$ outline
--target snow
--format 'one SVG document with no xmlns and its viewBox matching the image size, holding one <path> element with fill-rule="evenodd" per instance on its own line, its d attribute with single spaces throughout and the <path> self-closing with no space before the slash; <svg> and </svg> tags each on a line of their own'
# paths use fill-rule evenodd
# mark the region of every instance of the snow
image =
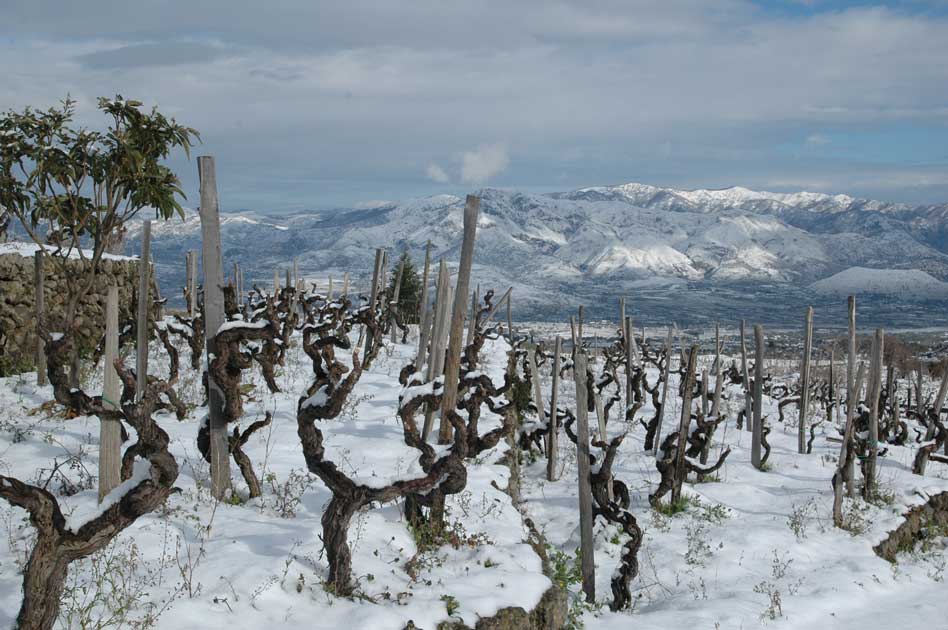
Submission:
<svg viewBox="0 0 948 630">
<path fill-rule="evenodd" d="M 370 628 L 401 630 L 411 619 L 418 628 L 432 629 L 449 618 L 445 595 L 458 603 L 454 618 L 470 625 L 506 606 L 532 608 L 551 585 L 527 539 L 522 517 L 528 516 L 551 544 L 550 554 L 572 556 L 579 543 L 575 450 L 563 435 L 558 481 L 546 482 L 546 460 L 523 459 L 520 506 L 501 491 L 509 482 L 509 469 L 499 463 L 507 447 L 503 443 L 468 464 L 468 488 L 447 500 L 448 520 L 479 542 L 420 553 L 398 504 L 371 507 L 356 514 L 348 537 L 360 596 L 349 599 L 326 593 L 327 566 L 320 539 L 320 519 L 331 494 L 305 467 L 296 432 L 296 405 L 310 382 L 310 364 L 298 343 L 292 343 L 278 380 L 283 392 L 270 395 L 256 369 L 243 373 L 248 390 L 241 427 L 273 412 L 273 424 L 253 436 L 245 448 L 263 482 L 265 496 L 247 502 L 247 488 L 234 469 L 235 492 L 244 502 L 215 504 L 209 496 L 207 465 L 196 451 L 195 436 L 206 411 L 197 405 L 182 423 L 169 414 L 156 414 L 180 467 L 177 492 L 161 510 L 140 519 L 118 537 L 108 554 L 134 543 L 140 555 L 136 563 L 122 569 L 155 578 L 143 590 L 144 601 L 169 606 L 157 619 L 155 628 Z M 873 506 L 848 498 L 844 507 L 864 520 L 863 532 L 854 534 L 832 527 L 830 485 L 838 444 L 827 441 L 832 428 L 818 431 L 812 455 L 797 455 L 795 430 L 776 425 L 770 435 L 770 471 L 760 472 L 750 465 L 749 432 L 735 428 L 733 419 L 744 397 L 732 386 L 722 408 L 729 419 L 719 430 L 712 459 L 726 443 L 733 451 L 712 482 L 684 485 L 685 496 L 698 503 L 672 518 L 653 512 L 646 499 L 659 480 L 652 455 L 643 451 L 641 427 L 634 426 L 618 451 L 613 473 L 630 487 L 631 511 L 644 531 L 639 576 L 632 582 L 635 610 L 612 613 L 606 604 L 624 536 L 598 522 L 595 529 L 597 604 L 580 615 L 586 628 L 832 628 L 943 627 L 946 608 L 937 563 L 944 550 L 929 560 L 904 554 L 894 566 L 876 556 L 871 548 L 899 523 L 907 510 L 948 489 L 948 467 L 932 462 L 924 479 L 909 472 L 917 445 L 891 447 L 880 463 L 880 479 L 892 501 Z M 415 346 L 387 343 L 376 362 L 361 378 L 339 418 L 319 421 L 327 456 L 358 483 L 376 487 L 420 474 L 417 450 L 406 447 L 396 413 L 399 401 L 431 390 L 431 383 L 400 387 L 394 375 L 414 357 Z M 81 466 L 61 467 L 73 482 L 98 465 L 98 419 L 89 416 L 65 420 L 38 407 L 53 396 L 49 386 L 37 387 L 30 378 L 0 378 L 0 464 L 5 474 L 32 481 L 45 479 L 52 462 L 82 453 Z M 0 502 L 0 627 L 12 625 L 20 600 L 21 568 L 32 530 L 23 511 Z M 97 505 L 94 485 L 66 497 L 55 480 L 50 483 L 74 531 L 119 498 L 131 484 L 148 476 L 147 462 L 137 462 L 134 476 Z M 506 343 L 499 340 L 486 343 L 479 372 L 500 383 L 506 363 Z M 201 402 L 200 376 L 187 370 L 188 349 L 184 347 L 179 392 L 189 405 Z M 782 618 L 763 619 L 770 598 L 757 587 L 770 581 L 782 595 Z M 89 560 L 72 564 L 69 579 L 94 588 Z M 673 370 L 669 393 L 670 418 L 677 416 L 677 376 Z M 573 405 L 571 378 L 561 380 L 560 406 Z M 484 408 L 480 429 L 486 432 L 500 425 L 501 419 Z M 179 564 L 193 574 L 194 593 L 184 590 Z M 789 562 L 782 577 L 774 577 L 774 557 Z M 163 358 L 156 342 L 150 364 L 162 370 Z M 628 429 L 615 419 L 609 423 L 610 438 Z M 787 522 L 798 517 L 805 533 L 798 537 Z M 654 411 L 649 397 L 637 416 L 648 418 Z M 776 402 L 765 398 L 765 412 L 776 418 Z M 545 392 L 550 388 L 548 365 L 541 381 Z M 100 374 L 86 388 L 98 392 Z M 578 584 L 570 585 L 571 599 L 578 599 Z M 650 366 L 649 383 L 658 375 Z"/>
<path fill-rule="evenodd" d="M 150 477 L 151 469 L 150 463 L 146 460 L 136 459 L 131 477 L 120 484 L 104 497 L 101 503 L 97 504 L 87 501 L 80 503 L 67 520 L 66 529 L 71 532 L 76 533 L 86 524 L 102 515 L 110 508 L 117 503 L 133 488 Z M 89 490 L 90 496 L 96 495 L 95 490 Z"/>
</svg>

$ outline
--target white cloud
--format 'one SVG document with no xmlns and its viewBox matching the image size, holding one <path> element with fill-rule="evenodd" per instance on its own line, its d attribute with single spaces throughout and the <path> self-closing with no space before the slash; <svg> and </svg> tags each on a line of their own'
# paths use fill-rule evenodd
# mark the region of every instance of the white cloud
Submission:
<svg viewBox="0 0 948 630">
<path fill-rule="evenodd" d="M 472 151 L 462 153 L 461 181 L 465 183 L 476 184 L 481 184 L 508 168 L 510 162 L 506 146 L 502 143 L 483 145 Z"/>
<path fill-rule="evenodd" d="M 448 183 L 450 179 L 446 172 L 439 165 L 432 163 L 426 167 L 426 174 L 428 178 L 437 183 Z"/>
</svg>

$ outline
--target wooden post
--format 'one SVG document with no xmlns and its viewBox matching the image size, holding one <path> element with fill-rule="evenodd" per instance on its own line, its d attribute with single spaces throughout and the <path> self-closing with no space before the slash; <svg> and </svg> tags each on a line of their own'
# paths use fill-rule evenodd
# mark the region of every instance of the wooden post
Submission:
<svg viewBox="0 0 948 630">
<path fill-rule="evenodd" d="M 198 310 L 197 291 L 198 293 L 197 268 L 197 250 L 191 250 L 191 290 L 188 298 L 188 309 L 192 317 L 196 317 L 199 315 Z"/>
<path fill-rule="evenodd" d="M 393 344 L 397 343 L 397 318 L 395 312 L 398 306 L 400 295 L 402 280 L 402 276 L 404 272 L 404 261 L 400 261 L 397 269 L 394 288 L 391 302 L 389 306 L 390 310 L 390 325 L 391 341 Z"/>
<path fill-rule="evenodd" d="M 415 366 L 416 370 L 420 370 L 423 364 L 427 348 L 430 338 L 433 314 L 431 309 L 425 309 L 422 322 L 420 323 L 419 338 L 419 345 L 415 360 Z"/>
<path fill-rule="evenodd" d="M 633 345 L 629 342 L 634 339 L 634 334 L 631 316 L 623 319 L 623 336 L 625 340 L 626 348 L 626 412 L 625 417 L 628 417 L 628 411 L 633 405 L 635 393 L 633 390 L 633 380 L 634 370 L 637 364 L 633 355 Z M 625 304 L 623 299 L 622 309 L 624 313 Z"/>
<path fill-rule="evenodd" d="M 35 360 L 37 379 L 37 385 L 44 386 L 48 383 L 47 364 L 44 341 L 39 334 L 39 327 L 43 324 L 45 315 L 45 293 L 44 252 L 41 247 L 34 254 L 34 288 L 36 336 L 36 343 Z"/>
<path fill-rule="evenodd" d="M 848 296 L 848 346 L 847 369 L 847 426 L 854 421 L 855 408 L 858 403 L 859 393 L 856 389 L 856 308 L 855 296 Z M 854 493 L 853 466 L 850 465 L 844 472 L 848 496 Z"/>
<path fill-rule="evenodd" d="M 147 368 L 149 332 L 148 328 L 149 318 L 150 288 L 150 246 L 151 220 L 145 220 L 143 225 L 141 258 L 139 262 L 139 278 L 137 316 L 136 371 L 136 385 L 135 396 L 137 401 L 141 400 L 147 384 Z"/>
<path fill-rule="evenodd" d="M 452 438 L 453 430 L 448 420 L 448 415 L 456 413 L 457 394 L 461 347 L 463 340 L 463 328 L 468 296 L 476 235 L 476 226 L 480 202 L 479 196 L 468 195 L 466 200 L 463 223 L 463 238 L 450 330 L 450 335 L 445 364 L 445 381 L 442 408 L 442 418 L 439 443 L 448 444 Z"/>
<path fill-rule="evenodd" d="M 465 346 L 470 345 L 473 341 L 475 332 L 476 318 L 478 308 L 479 294 L 479 286 L 471 295 L 471 306 L 470 315 L 465 342 Z"/>
<path fill-rule="evenodd" d="M 689 353 L 682 400 L 682 406 L 678 431 L 678 446 L 677 450 L 675 480 L 672 490 L 671 501 L 672 505 L 677 504 L 680 500 L 682 484 L 687 473 L 684 465 L 690 429 L 692 400 L 692 394 L 695 383 L 699 345 L 693 345 Z"/>
<path fill-rule="evenodd" d="M 809 402 L 810 365 L 812 346 L 813 316 L 813 307 L 807 307 L 804 330 L 804 350 L 801 371 L 801 390 L 798 419 L 798 454 L 806 454 L 806 443 L 807 417 Z"/>
<path fill-rule="evenodd" d="M 847 417 L 838 459 L 836 476 L 838 481 L 834 488 L 833 518 L 835 526 L 843 527 L 842 501 L 844 485 L 852 483 L 846 479 L 847 471 L 845 467 L 849 449 L 851 445 L 855 422 L 854 423 L 855 412 L 854 407 L 848 403 L 853 397 L 853 391 L 861 389 L 865 368 L 865 364 L 860 364 L 858 374 L 854 376 L 847 374 L 848 384 Z"/>
<path fill-rule="evenodd" d="M 653 444 L 653 455 L 659 457 L 659 446 L 661 439 L 661 434 L 666 405 L 672 353 L 673 331 L 669 326 L 666 338 L 664 351 L 665 357 L 665 361 L 662 373 L 662 383 L 661 406 L 657 423 Z"/>
<path fill-rule="evenodd" d="M 873 338 L 871 380 L 869 389 L 870 401 L 868 448 L 868 457 L 866 461 L 864 493 L 864 498 L 868 501 L 875 495 L 875 483 L 878 447 L 879 402 L 881 394 L 881 384 L 884 350 L 884 333 L 882 329 L 877 329 Z"/>
<path fill-rule="evenodd" d="M 948 375 L 942 379 L 942 380 L 931 411 L 932 415 L 936 418 L 940 416 L 943 405 L 948 394 Z M 923 451 L 921 455 L 918 468 L 920 475 L 924 475 L 926 470 L 929 457 L 929 453 Z M 925 442 L 934 439 L 935 427 L 934 421 L 929 421 L 925 436 Z M 919 393 L 917 397 L 919 401 L 923 400 L 921 393 L 921 377 L 919 377 Z M 924 407 L 920 401 L 918 406 L 924 411 Z"/>
<path fill-rule="evenodd" d="M 429 240 L 426 245 L 425 252 L 425 257 L 422 276 L 422 292 L 419 307 L 420 309 L 418 313 L 419 319 L 419 323 L 422 325 L 425 319 L 425 315 L 430 309 L 429 283 L 430 279 L 431 251 L 431 241 Z M 419 353 L 424 351 L 420 348 Z"/>
<path fill-rule="evenodd" d="M 558 335 L 555 340 L 552 370 L 551 404 L 548 424 L 549 424 L 547 447 L 547 477 L 548 481 L 556 481 L 558 425 L 557 410 L 559 378 L 560 370 L 559 370 L 562 340 Z"/>
<path fill-rule="evenodd" d="M 710 382 L 708 369 L 702 369 L 701 380 L 701 397 L 700 406 L 703 417 L 707 418 L 709 410 L 709 400 L 708 396 L 710 389 Z"/>
<path fill-rule="evenodd" d="M 745 422 L 745 427 L 747 431 L 752 431 L 753 422 L 752 421 L 752 395 L 747 357 L 747 353 L 745 333 L 745 320 L 740 320 L 740 340 L 742 368 L 742 375 L 744 384 L 745 398 L 745 410 L 744 414 Z"/>
<path fill-rule="evenodd" d="M 292 286 L 298 291 L 299 290 L 300 282 L 299 270 L 298 261 L 298 257 L 293 257 L 293 282 Z"/>
<path fill-rule="evenodd" d="M 204 274 L 204 303 L 207 358 L 208 364 L 217 353 L 216 334 L 224 322 L 224 304 L 222 286 L 223 281 L 219 210 L 216 180 L 215 162 L 213 156 L 199 156 L 198 161 L 200 188 L 200 213 L 202 232 L 202 255 Z M 209 372 L 208 377 L 208 417 L 210 438 L 212 495 L 219 500 L 223 499 L 231 486 L 229 445 L 226 422 L 223 411 L 224 397 L 220 387 Z"/>
<path fill-rule="evenodd" d="M 719 326 L 716 322 L 715 329 L 715 368 L 716 372 L 715 379 L 715 388 L 713 401 L 711 409 L 711 416 L 717 418 L 720 413 L 720 406 L 723 390 L 723 375 L 721 353 L 721 346 L 720 341 Z"/>
<path fill-rule="evenodd" d="M 546 420 L 545 408 L 542 398 L 542 389 L 540 381 L 540 375 L 536 358 L 536 352 L 537 348 L 536 344 L 531 343 L 528 347 L 527 354 L 527 361 L 533 386 L 533 395 L 534 403 L 538 411 L 538 419 L 541 424 Z"/>
<path fill-rule="evenodd" d="M 349 272 L 344 272 L 343 282 L 343 286 L 342 295 L 344 296 L 348 296 L 349 290 Z"/>
<path fill-rule="evenodd" d="M 370 294 L 369 309 L 375 309 L 377 304 L 377 299 L 380 286 L 380 279 L 382 271 L 383 259 L 383 250 L 377 247 Z M 372 337 L 365 338 L 365 346 L 363 356 L 363 363 L 371 352 L 374 341 Z M 360 336 L 360 341 L 365 335 L 365 326 L 363 326 Z"/>
<path fill-rule="evenodd" d="M 754 404 L 752 436 L 752 463 L 755 468 L 761 469 L 762 405 L 764 366 L 764 334 L 762 326 L 758 324 L 754 326 L 755 342 L 755 362 L 754 393 Z"/>
<path fill-rule="evenodd" d="M 447 309 L 450 295 L 450 284 L 446 265 L 443 259 L 439 263 L 439 270 L 436 291 L 436 299 L 433 317 L 428 365 L 427 380 L 432 381 L 443 373 L 444 349 L 444 333 Z M 426 411 L 422 437 L 426 440 L 431 432 L 435 409 L 430 407 Z"/>
<path fill-rule="evenodd" d="M 574 378 L 576 389 L 577 446 L 578 482 L 580 518 L 580 547 L 582 583 L 587 602 L 595 602 L 595 566 L 594 561 L 592 501 L 589 450 L 588 409 L 586 380 L 587 360 L 581 349 L 577 348 L 574 353 Z"/>
<path fill-rule="evenodd" d="M 115 360 L 118 356 L 118 287 L 113 284 L 108 289 L 105 312 L 106 326 L 103 368 L 104 372 L 103 397 L 103 407 L 120 413 L 121 386 L 119 378 L 114 366 Z M 100 446 L 98 478 L 98 499 L 100 503 L 106 495 L 121 483 L 121 466 L 122 462 L 121 449 L 122 440 L 121 436 L 122 428 L 119 419 L 102 416 L 100 420 Z"/>
</svg>

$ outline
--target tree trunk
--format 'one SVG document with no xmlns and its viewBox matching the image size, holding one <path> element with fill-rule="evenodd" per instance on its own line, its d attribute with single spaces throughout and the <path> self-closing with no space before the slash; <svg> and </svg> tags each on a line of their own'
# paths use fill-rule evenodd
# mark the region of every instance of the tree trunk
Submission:
<svg viewBox="0 0 948 630">
<path fill-rule="evenodd" d="M 59 549 L 56 540 L 48 535 L 39 535 L 24 572 L 23 591 L 23 599 L 17 619 L 17 630 L 49 630 L 53 628 L 59 614 L 60 603 L 68 568 L 68 561 Z"/>
<path fill-rule="evenodd" d="M 357 497 L 334 494 L 321 518 L 323 533 L 323 542 L 326 552 L 329 565 L 329 573 L 328 582 L 334 593 L 338 595 L 347 595 L 352 591 L 351 578 L 351 553 L 347 540 L 348 531 L 352 518 L 358 509 L 361 502 Z"/>
</svg>

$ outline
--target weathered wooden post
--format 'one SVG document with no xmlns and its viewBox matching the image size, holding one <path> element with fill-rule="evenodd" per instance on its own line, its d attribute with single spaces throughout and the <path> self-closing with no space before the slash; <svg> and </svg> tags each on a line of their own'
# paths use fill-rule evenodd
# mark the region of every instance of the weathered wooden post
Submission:
<svg viewBox="0 0 948 630">
<path fill-rule="evenodd" d="M 120 380 L 114 366 L 114 362 L 118 356 L 118 287 L 113 284 L 108 289 L 105 312 L 106 326 L 103 368 L 104 372 L 104 380 L 102 396 L 104 408 L 118 412 L 121 412 L 120 403 L 121 393 Z M 100 503 L 106 495 L 121 483 L 121 447 L 122 443 L 121 432 L 121 421 L 103 415 L 100 419 L 100 447 L 98 473 L 98 499 Z"/>
<path fill-rule="evenodd" d="M 847 369 L 847 424 L 854 422 L 855 409 L 858 404 L 861 387 L 861 381 L 857 389 L 856 376 L 856 305 L 855 296 L 848 296 L 848 346 Z M 854 492 L 854 468 L 851 463 L 844 471 L 847 493 L 850 497 Z"/>
<path fill-rule="evenodd" d="M 701 394 L 700 407 L 703 418 L 708 418 L 709 406 L 709 400 L 708 396 L 710 389 L 710 385 L 709 372 L 707 368 L 703 368 L 701 374 Z"/>
<path fill-rule="evenodd" d="M 196 250 L 190 250 L 189 269 L 189 316 L 195 318 L 198 314 L 198 258 Z"/>
<path fill-rule="evenodd" d="M 470 345 L 473 341 L 475 332 L 476 318 L 478 308 L 479 296 L 479 287 L 471 293 L 471 306 L 469 322 L 464 346 Z"/>
<path fill-rule="evenodd" d="M 215 163 L 213 156 L 199 156 L 198 163 L 200 190 L 200 215 L 202 231 L 202 255 L 204 275 L 204 301 L 207 362 L 211 361 L 217 352 L 216 335 L 224 322 L 223 273 L 218 196 L 217 192 Z M 208 373 L 208 417 L 210 440 L 212 495 L 219 500 L 223 499 L 231 486 L 229 445 L 226 422 L 223 411 L 224 399 L 223 393 L 212 374 Z"/>
<path fill-rule="evenodd" d="M 740 320 L 740 339 L 742 370 L 742 376 L 744 384 L 745 400 L 745 407 L 744 418 L 747 431 L 752 431 L 752 416 L 753 412 L 752 407 L 752 393 L 749 375 L 749 370 L 747 358 L 747 352 L 745 334 L 745 320 Z"/>
<path fill-rule="evenodd" d="M 371 286 L 369 305 L 370 309 L 375 309 L 377 305 L 377 299 L 380 286 L 380 279 L 382 271 L 383 259 L 383 250 L 377 247 L 376 253 Z M 363 355 L 363 363 L 372 351 L 374 342 L 372 336 L 365 337 L 366 328 L 363 326 L 360 332 L 359 343 L 365 338 L 365 343 Z"/>
<path fill-rule="evenodd" d="M 293 257 L 293 275 L 292 273 L 293 280 L 293 284 L 287 286 L 293 286 L 298 292 L 300 285 L 300 281 L 298 261 L 298 257 Z"/>
<path fill-rule="evenodd" d="M 542 398 L 542 389 L 540 381 L 540 375 L 536 357 L 537 345 L 531 342 L 527 349 L 527 362 L 533 387 L 533 395 L 534 403 L 537 408 L 538 421 L 542 424 L 546 419 L 545 409 Z M 547 443 L 547 451 L 549 446 Z"/>
<path fill-rule="evenodd" d="M 547 445 L 547 477 L 548 481 L 555 481 L 558 451 L 557 439 L 558 427 L 557 409 L 560 372 L 559 368 L 562 343 L 562 339 L 558 336 L 555 339 L 552 371 L 551 404 L 549 418 L 549 425 Z"/>
<path fill-rule="evenodd" d="M 394 288 L 391 302 L 389 306 L 390 314 L 390 327 L 391 341 L 393 344 L 397 343 L 397 320 L 396 311 L 399 303 L 402 280 L 402 276 L 404 272 L 404 261 L 400 261 L 397 269 Z"/>
<path fill-rule="evenodd" d="M 135 392 L 136 400 L 141 400 L 147 384 L 148 348 L 149 334 L 150 272 L 150 248 L 151 220 L 145 220 L 143 225 L 141 257 L 139 263 L 139 278 L 137 316 L 136 371 L 136 387 Z"/>
<path fill-rule="evenodd" d="M 439 443 L 446 444 L 451 441 L 453 430 L 448 420 L 450 414 L 456 413 L 458 381 L 461 349 L 464 332 L 463 328 L 468 296 L 476 235 L 476 227 L 479 210 L 480 198 L 469 194 L 466 199 L 463 222 L 463 238 L 450 329 L 449 343 L 446 355 L 444 376 L 445 380 L 442 407 L 442 416 L 439 434 Z"/>
<path fill-rule="evenodd" d="M 848 384 L 847 415 L 836 470 L 834 488 L 833 518 L 835 527 L 842 527 L 844 523 L 842 509 L 843 492 L 844 486 L 850 483 L 846 478 L 847 470 L 851 470 L 851 466 L 847 466 L 854 431 L 855 419 L 855 406 L 848 404 L 854 396 L 853 392 L 861 389 L 865 368 L 865 364 L 861 362 L 858 372 L 854 377 L 851 373 L 847 374 Z"/>
<path fill-rule="evenodd" d="M 695 383 L 699 345 L 693 345 L 689 353 L 683 393 L 681 414 L 678 432 L 678 445 L 676 463 L 675 482 L 672 489 L 671 504 L 676 505 L 680 500 L 682 485 L 687 472 L 684 465 L 690 429 L 692 400 L 692 394 Z"/>
<path fill-rule="evenodd" d="M 762 325 L 758 324 L 754 326 L 755 342 L 755 364 L 753 416 L 752 441 L 752 463 L 755 468 L 761 469 L 762 429 L 762 407 L 764 364 L 764 334 Z"/>
<path fill-rule="evenodd" d="M 665 342 L 664 355 L 664 364 L 662 372 L 662 389 L 659 414 L 653 444 L 653 455 L 659 458 L 659 445 L 661 441 L 661 434 L 666 405 L 670 370 L 670 365 L 672 356 L 673 330 L 669 326 Z"/>
<path fill-rule="evenodd" d="M 425 313 L 430 310 L 430 303 L 429 287 L 430 277 L 431 255 L 431 241 L 428 239 L 425 250 L 425 257 L 422 276 L 422 291 L 419 306 L 420 310 L 418 314 L 419 318 L 419 323 L 423 323 Z"/>
<path fill-rule="evenodd" d="M 574 378 L 576 389 L 577 446 L 578 482 L 580 518 L 580 553 L 582 580 L 582 585 L 587 602 L 595 602 L 595 571 L 593 537 L 593 523 L 589 449 L 588 406 L 586 379 L 587 363 L 585 354 L 579 346 L 574 351 Z"/>
<path fill-rule="evenodd" d="M 44 386 L 48 383 L 47 364 L 44 341 L 39 334 L 39 328 L 44 324 L 45 310 L 45 292 L 44 253 L 42 247 L 34 253 L 34 289 L 36 336 L 35 360 L 37 379 L 37 385 Z"/>
<path fill-rule="evenodd" d="M 720 406 L 723 390 L 723 375 L 721 353 L 721 346 L 720 339 L 719 326 L 716 322 L 715 329 L 715 387 L 713 400 L 711 410 L 711 416 L 717 418 L 720 413 Z"/>
<path fill-rule="evenodd" d="M 882 329 L 877 329 L 873 338 L 872 351 L 872 367 L 870 371 L 872 375 L 869 388 L 870 402 L 868 449 L 868 457 L 866 461 L 865 476 L 863 494 L 866 501 L 871 500 L 875 493 L 875 483 L 878 447 L 879 402 L 881 394 L 881 381 L 883 365 L 884 347 L 884 333 Z"/>
<path fill-rule="evenodd" d="M 799 404 L 798 425 L 798 454 L 806 454 L 806 440 L 807 418 L 809 403 L 810 365 L 812 346 L 813 318 L 813 307 L 807 307 L 804 330 L 804 350 L 801 368 L 801 392 Z"/>
<path fill-rule="evenodd" d="M 447 327 L 447 322 L 448 305 L 451 301 L 451 291 L 446 264 L 443 259 L 439 263 L 439 269 L 436 292 L 435 308 L 433 314 L 433 318 L 428 365 L 427 380 L 431 381 L 443 374 L 444 356 L 444 334 Z M 431 433 L 435 411 L 434 407 L 429 407 L 426 411 L 422 437 L 426 440 Z"/>
<path fill-rule="evenodd" d="M 931 413 L 936 419 L 940 416 L 948 391 L 948 375 L 943 378 L 933 404 Z M 922 451 L 919 455 L 917 466 L 917 474 L 924 475 L 926 470 L 930 454 L 928 451 Z M 929 441 L 933 439 L 935 434 L 935 425 L 934 420 L 929 419 L 924 441 Z M 921 386 L 921 380 L 919 380 L 919 400 L 923 400 L 920 394 Z M 924 407 L 920 404 L 922 408 L 924 414 Z M 919 417 L 925 417 L 920 415 Z"/>
</svg>

